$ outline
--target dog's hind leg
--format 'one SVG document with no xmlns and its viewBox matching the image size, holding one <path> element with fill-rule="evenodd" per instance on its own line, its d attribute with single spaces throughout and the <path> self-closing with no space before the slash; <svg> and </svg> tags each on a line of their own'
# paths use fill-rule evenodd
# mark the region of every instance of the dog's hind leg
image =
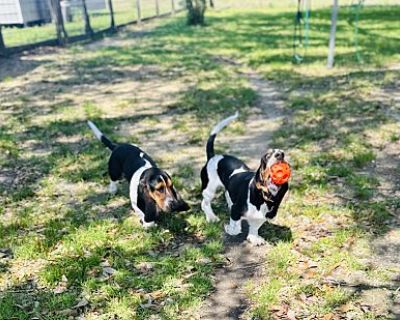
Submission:
<svg viewBox="0 0 400 320">
<path fill-rule="evenodd" d="M 216 169 L 209 165 L 209 162 L 208 165 L 202 169 L 201 173 L 202 185 L 202 193 L 203 199 L 201 205 L 202 210 L 206 213 L 206 220 L 209 222 L 218 222 L 219 218 L 214 214 L 211 204 L 212 201 L 218 188 L 223 186 L 217 174 Z"/>
<path fill-rule="evenodd" d="M 229 209 L 230 210 L 231 210 L 233 203 L 231 199 L 228 191 L 226 189 L 225 194 L 226 201 Z"/>
<path fill-rule="evenodd" d="M 110 180 L 109 189 L 110 194 L 116 194 L 116 193 L 118 189 L 118 182 L 122 177 L 123 170 L 118 160 L 111 156 L 108 165 L 109 173 L 111 181 Z"/>
</svg>

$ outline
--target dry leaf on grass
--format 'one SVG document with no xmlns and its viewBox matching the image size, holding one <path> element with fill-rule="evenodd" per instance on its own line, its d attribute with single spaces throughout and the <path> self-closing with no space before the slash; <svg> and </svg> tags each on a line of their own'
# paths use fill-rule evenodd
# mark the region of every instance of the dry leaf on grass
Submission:
<svg viewBox="0 0 400 320">
<path fill-rule="evenodd" d="M 87 305 L 88 307 L 89 301 L 85 298 L 81 299 L 74 307 L 73 305 L 73 309 L 77 309 L 86 307 Z"/>
<path fill-rule="evenodd" d="M 296 320 L 296 316 L 294 311 L 289 309 L 287 313 L 287 318 L 290 320 Z"/>
<path fill-rule="evenodd" d="M 345 303 L 347 304 L 344 304 L 339 307 L 339 311 L 343 313 L 346 313 L 352 309 L 352 305 L 349 303 Z"/>
</svg>

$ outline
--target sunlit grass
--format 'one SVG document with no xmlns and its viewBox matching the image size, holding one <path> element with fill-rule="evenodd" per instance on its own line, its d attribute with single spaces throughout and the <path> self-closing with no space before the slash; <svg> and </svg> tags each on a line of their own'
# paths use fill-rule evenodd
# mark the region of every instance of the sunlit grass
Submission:
<svg viewBox="0 0 400 320">
<path fill-rule="evenodd" d="M 45 63 L 49 75 L 54 69 L 69 77 L 41 81 L 34 97 L 21 90 L 7 101 L 0 100 L 1 111 L 6 111 L 0 135 L 0 165 L 8 172 L 17 174 L 18 184 L 11 188 L 1 185 L 0 228 L 0 247 L 12 250 L 11 259 L 0 263 L 0 284 L 1 288 L 0 319 L 20 318 L 67 319 L 82 313 L 89 319 L 112 317 L 116 314 L 122 319 L 147 319 L 156 313 L 165 319 L 189 319 L 185 313 L 197 308 L 213 286 L 209 278 L 221 261 L 223 223 L 208 225 L 199 209 L 200 185 L 198 174 L 191 162 L 177 164 L 171 151 L 159 161 L 174 169 L 174 183 L 192 203 L 192 210 L 186 214 L 164 217 L 161 227 L 145 232 L 131 213 L 126 183 L 115 197 L 111 197 L 105 192 L 108 181 L 106 173 L 108 152 L 92 136 L 84 121 L 90 117 L 112 140 L 149 143 L 153 134 L 165 134 L 170 130 L 185 138 L 185 146 L 202 148 L 191 157 L 204 159 L 203 147 L 212 123 L 237 109 L 241 111 L 241 120 L 227 130 L 228 134 L 239 136 L 246 132 L 245 120 L 257 102 L 257 95 L 243 72 L 251 67 L 273 81 L 284 95 L 288 116 L 269 144 L 288 150 L 294 172 L 290 196 L 279 214 L 280 222 L 290 228 L 271 248 L 265 259 L 266 279 L 252 286 L 253 314 L 263 319 L 271 316 L 270 306 L 291 302 L 288 297 L 298 297 L 303 293 L 317 298 L 308 309 L 321 317 L 356 299 L 339 288 L 331 288 L 321 282 L 340 264 L 345 274 L 366 269 L 347 248 L 360 239 L 364 241 L 387 231 L 392 209 L 400 206 L 397 198 L 374 199 L 380 181 L 373 171 L 379 152 L 367 135 L 374 133 L 381 144 L 398 141 L 398 124 L 389 114 L 390 102 L 375 100 L 374 92 L 399 80 L 398 71 L 374 71 L 399 60 L 398 7 L 364 7 L 360 23 L 360 50 L 364 63 L 360 65 L 355 57 L 349 11 L 345 7 L 341 12 L 338 33 L 336 69 L 328 72 L 325 65 L 329 23 L 329 9 L 315 10 L 312 17 L 311 42 L 303 65 L 292 64 L 292 35 L 293 9 L 282 8 L 232 9 L 207 13 L 207 26 L 203 28 L 186 28 L 184 16 L 165 21 L 134 43 L 101 46 L 93 51 L 79 44 L 63 51 L 63 61 Z M 160 107 L 165 114 L 172 115 L 173 123 L 163 131 L 157 131 L 165 118 L 156 114 L 141 115 L 143 99 L 135 95 L 135 88 L 129 87 L 127 96 L 115 98 L 109 105 L 95 100 L 97 87 L 135 74 L 123 74 L 145 66 L 156 67 L 156 75 L 165 83 L 182 79 L 189 84 L 179 91 L 176 101 Z M 37 107 L 38 101 L 47 101 L 72 88 L 70 98 L 49 104 L 47 112 Z M 145 126 L 140 134 L 117 131 L 127 122 Z M 77 103 L 73 99 L 76 88 L 85 87 L 92 96 Z M 67 313 L 84 297 L 91 303 L 75 313 Z M 7 77 L 1 85 L 18 88 L 17 79 Z M 317 264 L 304 274 L 300 264 L 310 260 Z M 128 41 L 137 36 L 129 30 L 119 35 L 119 39 Z M 151 293 L 157 297 L 153 307 L 145 307 Z M 116 271 L 111 276 L 103 274 L 105 264 Z M 371 279 L 378 278 L 376 270 L 367 270 Z M 227 211 L 220 201 L 216 206 L 217 211 Z M 52 292 L 61 286 L 67 289 L 61 293 Z M 145 79 L 138 79 L 145 86 L 151 84 Z M 28 35 L 14 41 L 28 41 Z M 275 232 L 265 227 L 261 232 Z M 40 146 L 48 153 L 40 154 Z M 99 19 L 94 26 L 100 28 Z"/>
</svg>

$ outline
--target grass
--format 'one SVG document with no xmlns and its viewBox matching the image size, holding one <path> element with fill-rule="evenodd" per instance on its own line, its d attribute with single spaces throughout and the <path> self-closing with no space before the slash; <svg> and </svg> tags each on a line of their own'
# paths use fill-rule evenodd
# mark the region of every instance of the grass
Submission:
<svg viewBox="0 0 400 320">
<path fill-rule="evenodd" d="M 2 130 L 0 134 L 1 194 L 0 218 L 0 266 L 0 319 L 66 319 L 83 315 L 88 319 L 148 319 L 157 315 L 163 319 L 190 319 L 212 287 L 211 274 L 222 262 L 222 224 L 207 225 L 199 207 L 200 191 L 198 167 L 204 158 L 203 146 L 212 123 L 237 109 L 241 109 L 241 122 L 229 129 L 229 135 L 240 137 L 245 130 L 243 122 L 256 104 L 257 94 L 251 87 L 243 72 L 250 66 L 269 79 L 285 93 L 286 119 L 270 143 L 289 151 L 294 172 L 290 197 L 279 214 L 278 223 L 286 225 L 291 231 L 285 239 L 275 241 L 266 258 L 266 276 L 263 282 L 250 284 L 249 295 L 252 301 L 251 315 L 256 319 L 270 319 L 279 310 L 293 309 L 298 314 L 329 318 L 330 314 L 354 313 L 355 317 L 376 319 L 383 318 L 372 309 L 365 314 L 360 305 L 358 295 L 326 282 L 327 277 L 363 272 L 370 281 L 379 281 L 379 267 L 367 267 L 351 249 L 355 243 L 372 241 L 390 231 L 393 211 L 400 207 L 398 200 L 389 194 L 377 194 L 382 180 L 375 167 L 386 147 L 398 141 L 398 125 L 394 103 L 383 94 L 400 80 L 398 72 L 387 69 L 399 59 L 398 7 L 369 6 L 364 8 L 360 24 L 360 50 L 365 64 L 357 64 L 351 39 L 352 31 L 348 11 L 342 10 L 338 33 L 336 70 L 325 70 L 326 42 L 329 30 L 329 11 L 322 8 L 313 13 L 311 45 L 304 65 L 291 64 L 291 23 L 294 13 L 282 8 L 210 11 L 205 28 L 185 28 L 183 16 L 164 22 L 139 38 L 132 29 L 120 34 L 117 42 L 90 50 L 81 44 L 62 50 L 63 60 L 51 54 L 31 72 L 37 77 L 22 84 L 20 76 L 8 75 L 0 85 L 4 93 L 0 99 Z M 138 143 L 151 153 L 162 166 L 172 172 L 175 184 L 193 207 L 190 212 L 164 218 L 159 228 L 145 232 L 131 211 L 126 183 L 114 198 L 107 194 L 107 152 L 92 136 L 84 123 L 89 118 L 114 140 Z M 222 199 L 216 205 L 216 212 L 226 212 Z M 230 64 L 230 58 L 242 64 Z M 387 98 L 377 99 L 378 92 Z M 387 161 L 395 160 L 387 153 Z"/>
</svg>

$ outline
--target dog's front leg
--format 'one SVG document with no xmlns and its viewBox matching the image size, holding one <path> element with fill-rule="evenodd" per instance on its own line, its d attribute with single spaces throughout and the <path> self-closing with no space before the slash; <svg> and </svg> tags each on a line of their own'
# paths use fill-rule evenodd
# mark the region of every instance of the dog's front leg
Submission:
<svg viewBox="0 0 400 320">
<path fill-rule="evenodd" d="M 230 223 L 227 225 L 225 225 L 225 230 L 228 234 L 233 236 L 236 235 L 240 234 L 242 232 L 241 223 L 241 218 L 243 214 L 243 213 L 246 209 L 243 207 L 236 204 L 231 205 L 231 212 Z"/>
<path fill-rule="evenodd" d="M 265 223 L 266 219 L 247 219 L 249 226 L 249 233 L 247 237 L 247 240 L 252 244 L 256 246 L 264 245 L 266 242 L 262 237 L 258 235 L 258 231 L 261 226 Z"/>
<path fill-rule="evenodd" d="M 157 226 L 157 225 L 154 220 L 152 222 L 147 215 L 147 218 L 145 214 L 136 204 L 134 204 L 132 203 L 132 207 L 137 215 L 138 215 L 141 223 L 144 229 L 146 229 Z"/>
</svg>

